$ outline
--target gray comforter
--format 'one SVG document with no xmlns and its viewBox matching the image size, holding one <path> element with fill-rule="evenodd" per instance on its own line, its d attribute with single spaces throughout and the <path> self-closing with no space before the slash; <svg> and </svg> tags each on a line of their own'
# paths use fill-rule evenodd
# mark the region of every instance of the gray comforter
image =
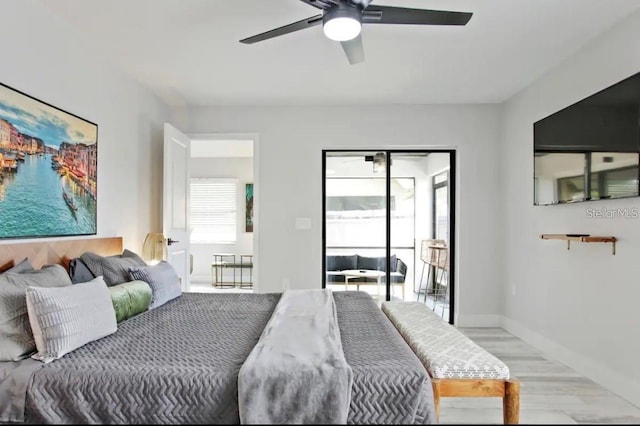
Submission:
<svg viewBox="0 0 640 426">
<path fill-rule="evenodd" d="M 121 323 L 115 334 L 86 345 L 31 373 L 27 388 L 25 409 L 26 423 L 109 423 L 116 424 L 149 423 L 239 423 L 237 376 L 240 368 L 257 342 L 279 299 L 279 294 L 185 294 L 163 306 Z M 369 296 L 360 292 L 334 293 L 344 355 L 354 374 L 348 423 L 435 423 L 431 385 L 427 373 L 406 343 Z"/>
<path fill-rule="evenodd" d="M 345 357 L 352 369 L 354 378 L 348 424 L 437 424 L 431 382 L 425 368 L 395 328 L 368 294 L 363 292 L 334 292 Z"/>
</svg>

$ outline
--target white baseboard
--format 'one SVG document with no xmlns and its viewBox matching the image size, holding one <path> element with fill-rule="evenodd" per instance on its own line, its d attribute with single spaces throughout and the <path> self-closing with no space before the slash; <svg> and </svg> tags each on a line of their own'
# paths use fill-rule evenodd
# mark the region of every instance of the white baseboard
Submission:
<svg viewBox="0 0 640 426">
<path fill-rule="evenodd" d="M 502 316 L 493 314 L 482 314 L 478 315 L 458 315 L 454 324 L 458 327 L 501 327 L 502 321 Z"/>
<path fill-rule="evenodd" d="M 192 274 L 190 277 L 190 282 L 195 283 L 204 283 L 211 284 L 211 275 L 203 274 Z"/>
<path fill-rule="evenodd" d="M 640 384 L 609 368 L 579 353 L 569 349 L 558 343 L 549 339 L 538 333 L 529 329 L 518 322 L 503 316 L 502 319 L 502 328 L 510 333 L 535 347 L 550 357 L 566 365 L 575 370 L 582 375 L 590 379 L 622 397 L 636 406 L 640 406 L 640 394 L 638 391 Z"/>
<path fill-rule="evenodd" d="M 212 276 L 208 274 L 190 274 L 190 282 L 198 284 L 206 284 L 210 285 L 214 283 L 212 283 Z M 226 284 L 233 283 L 233 273 L 228 274 L 226 273 L 222 276 Z M 240 286 L 240 276 L 238 273 L 236 276 L 236 284 Z M 243 283 L 247 284 L 248 280 L 248 276 L 246 273 L 243 278 Z"/>
</svg>

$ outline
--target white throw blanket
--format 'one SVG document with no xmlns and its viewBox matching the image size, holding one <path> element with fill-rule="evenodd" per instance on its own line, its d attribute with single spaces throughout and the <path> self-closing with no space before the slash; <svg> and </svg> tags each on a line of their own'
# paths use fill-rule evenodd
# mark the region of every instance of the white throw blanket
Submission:
<svg viewBox="0 0 640 426">
<path fill-rule="evenodd" d="M 335 303 L 330 289 L 318 290 L 291 290 L 284 292 L 260 338 L 240 370 L 238 380 L 239 411 L 241 424 L 346 424 L 351 397 L 353 375 L 344 355 L 340 336 Z"/>
</svg>

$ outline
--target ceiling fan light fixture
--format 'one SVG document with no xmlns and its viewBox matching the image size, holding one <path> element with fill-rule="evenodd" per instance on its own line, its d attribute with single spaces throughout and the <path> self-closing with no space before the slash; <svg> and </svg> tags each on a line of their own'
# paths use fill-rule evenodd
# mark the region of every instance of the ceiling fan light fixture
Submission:
<svg viewBox="0 0 640 426">
<path fill-rule="evenodd" d="M 360 34 L 362 26 L 361 19 L 362 15 L 360 11 L 354 7 L 342 6 L 338 6 L 326 12 L 323 17 L 323 29 L 325 34 L 329 39 L 340 42 L 355 39 Z"/>
</svg>

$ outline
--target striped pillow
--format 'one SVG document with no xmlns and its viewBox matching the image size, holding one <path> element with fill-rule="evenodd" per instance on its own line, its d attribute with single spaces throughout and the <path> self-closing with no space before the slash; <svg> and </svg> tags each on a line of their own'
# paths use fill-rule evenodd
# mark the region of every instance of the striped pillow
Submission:
<svg viewBox="0 0 640 426">
<path fill-rule="evenodd" d="M 111 300 L 110 294 L 102 277 L 98 277 L 89 282 L 65 287 L 53 288 L 27 287 L 26 292 L 26 301 L 29 319 L 38 352 L 32 358 L 48 363 L 90 342 L 114 333 L 117 329 L 116 316 Z"/>
</svg>

